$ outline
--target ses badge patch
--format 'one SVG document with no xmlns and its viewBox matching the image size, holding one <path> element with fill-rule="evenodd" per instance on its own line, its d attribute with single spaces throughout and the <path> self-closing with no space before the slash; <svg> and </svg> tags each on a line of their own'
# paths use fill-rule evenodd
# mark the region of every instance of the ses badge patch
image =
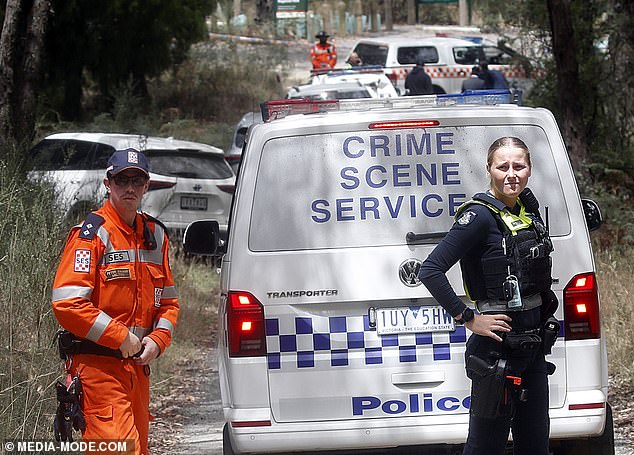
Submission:
<svg viewBox="0 0 634 455">
<path fill-rule="evenodd" d="M 90 269 L 91 257 L 91 250 L 77 249 L 75 253 L 74 271 L 82 273 L 89 273 Z"/>
</svg>

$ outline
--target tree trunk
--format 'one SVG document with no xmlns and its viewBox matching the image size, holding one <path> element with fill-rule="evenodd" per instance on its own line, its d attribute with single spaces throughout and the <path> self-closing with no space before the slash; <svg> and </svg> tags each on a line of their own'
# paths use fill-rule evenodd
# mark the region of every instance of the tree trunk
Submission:
<svg viewBox="0 0 634 455">
<path fill-rule="evenodd" d="M 385 27 L 386 31 L 391 31 L 393 30 L 392 1 L 393 0 L 384 0 L 385 12 Z"/>
<path fill-rule="evenodd" d="M 562 133 L 572 163 L 576 171 L 582 171 L 581 165 L 585 162 L 588 155 L 588 150 L 585 127 L 583 119 L 583 108 L 580 99 L 578 62 L 570 9 L 570 0 L 547 0 L 548 11 L 552 34 L 553 50 L 557 72 L 557 87 L 559 102 L 563 118 Z"/>
<path fill-rule="evenodd" d="M 28 146 L 33 139 L 37 102 L 37 92 L 41 74 L 41 65 L 45 34 L 50 12 L 50 0 L 7 0 L 4 23 L 0 40 L 0 139 L 6 142 L 0 145 L 0 156 L 7 151 L 7 145 L 13 145 L 19 147 Z"/>
<path fill-rule="evenodd" d="M 416 22 L 416 1 L 414 0 L 407 0 L 407 24 L 410 25 L 414 25 Z"/>
</svg>

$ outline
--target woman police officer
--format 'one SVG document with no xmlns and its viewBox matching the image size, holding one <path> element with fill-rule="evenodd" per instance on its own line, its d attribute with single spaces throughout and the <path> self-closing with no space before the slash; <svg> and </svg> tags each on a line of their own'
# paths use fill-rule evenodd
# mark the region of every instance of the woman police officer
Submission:
<svg viewBox="0 0 634 455">
<path fill-rule="evenodd" d="M 474 335 L 469 338 L 465 354 L 468 375 L 472 380 L 469 431 L 463 454 L 495 455 L 504 453 L 510 428 L 513 432 L 514 454 L 548 455 L 549 428 L 547 375 L 553 371 L 552 365 L 545 361 L 544 354 L 551 349 L 542 343 L 544 322 L 555 311 L 547 306 L 557 302 L 551 291 L 551 242 L 539 215 L 537 200 L 526 187 L 531 173 L 530 153 L 525 143 L 516 137 L 502 137 L 493 142 L 488 151 L 486 168 L 490 178 L 490 190 L 476 195 L 458 210 L 456 221 L 446 236 L 423 263 L 419 276 L 432 295 L 459 323 L 463 323 Z M 449 283 L 446 273 L 459 259 L 467 295 L 475 303 L 480 314 L 476 314 L 459 299 Z"/>
</svg>

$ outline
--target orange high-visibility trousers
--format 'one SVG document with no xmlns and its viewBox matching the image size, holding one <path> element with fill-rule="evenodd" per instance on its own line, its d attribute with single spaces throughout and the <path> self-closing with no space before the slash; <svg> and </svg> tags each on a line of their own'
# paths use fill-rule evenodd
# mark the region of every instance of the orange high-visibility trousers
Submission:
<svg viewBox="0 0 634 455">
<path fill-rule="evenodd" d="M 87 354 L 73 356 L 71 370 L 71 375 L 79 374 L 83 390 L 83 408 L 86 424 L 86 429 L 83 434 L 83 440 L 134 440 L 133 454 L 138 455 L 148 455 L 149 419 L 149 367 L 135 364 L 133 360 Z M 98 452 L 102 455 L 107 452 Z"/>
</svg>

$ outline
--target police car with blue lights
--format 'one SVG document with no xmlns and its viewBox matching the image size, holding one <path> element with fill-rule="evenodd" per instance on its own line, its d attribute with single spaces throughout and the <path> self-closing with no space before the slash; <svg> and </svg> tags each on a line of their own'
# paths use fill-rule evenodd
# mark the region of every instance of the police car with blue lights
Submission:
<svg viewBox="0 0 634 455">
<path fill-rule="evenodd" d="M 553 290 L 561 303 L 555 315 L 562 327 L 547 360 L 557 366 L 550 382 L 551 450 L 556 454 L 614 454 L 613 426 L 608 394 L 606 343 L 600 324 L 600 305 L 589 232 L 601 223 L 597 204 L 580 198 L 566 149 L 553 115 L 545 109 L 517 106 L 509 92 L 479 92 L 461 94 L 362 100 L 279 100 L 262 105 L 264 122 L 249 127 L 233 205 L 227 242 L 219 241 L 215 221 L 197 221 L 188 227 L 184 240 L 187 251 L 221 257 L 221 289 L 219 343 L 220 384 L 225 421 L 223 440 L 225 454 L 270 453 L 424 446 L 454 453 L 466 440 L 470 402 L 470 382 L 465 373 L 464 349 L 469 333 L 439 306 L 418 279 L 419 266 L 449 229 L 460 206 L 489 185 L 485 168 L 487 147 L 499 136 L 517 136 L 528 145 L 532 156 L 531 188 L 539 200 L 553 245 Z M 454 289 L 463 290 L 459 265 L 447 273 Z M 474 307 L 462 290 L 463 302 Z"/>
</svg>

